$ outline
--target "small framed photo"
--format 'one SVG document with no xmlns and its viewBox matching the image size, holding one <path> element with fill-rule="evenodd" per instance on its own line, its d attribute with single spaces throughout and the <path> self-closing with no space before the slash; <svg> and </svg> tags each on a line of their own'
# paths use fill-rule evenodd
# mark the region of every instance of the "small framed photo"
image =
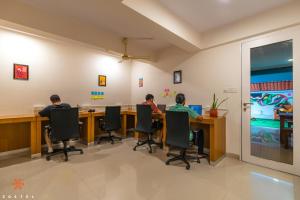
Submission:
<svg viewBox="0 0 300 200">
<path fill-rule="evenodd" d="M 98 86 L 106 87 L 106 76 L 102 75 L 99 75 L 98 78 Z"/>
<path fill-rule="evenodd" d="M 182 71 L 180 70 L 176 71 L 174 71 L 173 78 L 173 82 L 174 84 L 178 84 L 182 83 Z"/>
<path fill-rule="evenodd" d="M 18 64 L 14 64 L 13 69 L 13 78 L 17 80 L 29 80 L 29 67 L 28 65 Z"/>
<path fill-rule="evenodd" d="M 143 78 L 139 78 L 139 87 L 143 87 Z"/>
</svg>

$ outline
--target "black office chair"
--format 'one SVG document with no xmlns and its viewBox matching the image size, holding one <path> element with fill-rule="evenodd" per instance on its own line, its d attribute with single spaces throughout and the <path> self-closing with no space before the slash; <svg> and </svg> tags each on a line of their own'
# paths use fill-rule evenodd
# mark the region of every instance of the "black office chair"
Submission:
<svg viewBox="0 0 300 200">
<path fill-rule="evenodd" d="M 97 142 L 98 144 L 103 140 L 110 140 L 112 145 L 113 143 L 114 145 L 115 139 L 116 139 L 120 141 L 123 139 L 121 137 L 117 137 L 113 135 L 112 136 L 112 131 L 117 131 L 121 129 L 121 107 L 119 106 L 107 106 L 105 109 L 105 114 L 104 121 L 103 123 L 101 119 L 100 122 L 100 128 L 107 133 L 108 133 L 108 136 L 102 136 L 98 138 Z"/>
<path fill-rule="evenodd" d="M 141 140 L 139 139 L 136 145 L 133 149 L 135 152 L 136 150 L 136 148 L 142 146 L 146 144 L 148 144 L 149 148 L 149 153 L 152 153 L 152 147 L 151 145 L 155 144 L 161 147 L 162 149 L 162 143 L 158 143 L 153 140 L 153 135 L 156 131 L 157 130 L 152 124 L 152 110 L 150 105 L 146 105 L 138 104 L 137 106 L 136 104 L 137 116 L 137 123 L 136 127 L 133 131 L 148 135 L 146 140 Z"/>
<path fill-rule="evenodd" d="M 171 162 L 179 160 L 183 161 L 186 165 L 186 170 L 190 169 L 190 165 L 188 161 L 188 157 L 186 154 L 187 149 L 190 145 L 189 137 L 190 131 L 189 120 L 189 116 L 187 112 L 166 111 L 166 121 L 167 133 L 166 144 L 170 146 L 171 147 L 179 148 L 180 149 L 180 153 L 179 155 L 168 153 L 167 156 L 174 156 L 174 157 L 166 161 L 166 165 L 169 165 L 170 163 Z"/>
<path fill-rule="evenodd" d="M 78 108 L 57 108 L 59 109 L 55 109 L 51 110 L 50 117 L 51 121 L 50 119 L 51 134 L 50 136 L 52 140 L 57 141 L 62 141 L 63 143 L 63 148 L 61 149 L 55 149 L 54 152 L 47 155 L 46 158 L 48 161 L 54 156 L 58 154 L 64 153 L 65 155 L 65 161 L 68 161 L 68 153 L 71 152 L 80 152 L 80 154 L 84 154 L 82 149 L 78 149 L 74 147 L 67 147 L 67 143 L 70 139 L 79 138 L 80 136 L 79 121 L 78 112 Z"/>
</svg>

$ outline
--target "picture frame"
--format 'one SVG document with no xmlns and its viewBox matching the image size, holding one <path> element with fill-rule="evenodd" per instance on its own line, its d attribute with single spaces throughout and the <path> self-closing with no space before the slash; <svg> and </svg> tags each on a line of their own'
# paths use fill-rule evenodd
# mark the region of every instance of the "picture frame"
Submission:
<svg viewBox="0 0 300 200">
<path fill-rule="evenodd" d="M 139 78 L 139 87 L 143 87 L 143 78 Z"/>
<path fill-rule="evenodd" d="M 106 87 L 106 80 L 107 80 L 105 75 L 99 75 L 98 78 L 98 86 L 105 87 Z"/>
<path fill-rule="evenodd" d="M 20 64 L 13 64 L 13 79 L 18 80 L 29 80 L 29 67 L 28 65 Z"/>
<path fill-rule="evenodd" d="M 182 83 L 182 71 L 180 70 L 176 71 L 174 71 L 173 76 L 173 82 L 174 84 L 178 84 Z"/>
</svg>

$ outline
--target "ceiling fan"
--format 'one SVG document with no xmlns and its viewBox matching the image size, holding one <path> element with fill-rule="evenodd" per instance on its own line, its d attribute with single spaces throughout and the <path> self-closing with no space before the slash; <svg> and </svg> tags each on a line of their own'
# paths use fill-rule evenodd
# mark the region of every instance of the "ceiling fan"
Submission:
<svg viewBox="0 0 300 200">
<path fill-rule="evenodd" d="M 126 37 L 125 36 L 122 40 L 122 42 L 124 46 L 124 51 L 122 57 L 121 55 L 121 60 L 118 62 L 121 63 L 124 61 L 133 60 L 149 60 L 150 62 L 151 58 L 150 56 L 129 56 L 128 53 L 127 49 L 128 45 L 128 38 Z M 151 40 L 154 38 L 131 38 L 129 39 L 142 40 Z"/>
</svg>

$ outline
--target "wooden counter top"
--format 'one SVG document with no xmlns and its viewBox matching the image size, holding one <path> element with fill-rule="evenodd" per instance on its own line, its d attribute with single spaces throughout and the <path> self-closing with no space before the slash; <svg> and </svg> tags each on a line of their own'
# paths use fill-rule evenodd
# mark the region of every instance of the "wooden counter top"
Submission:
<svg viewBox="0 0 300 200">
<path fill-rule="evenodd" d="M 34 114 L 25 114 L 23 115 L 8 115 L 0 116 L 0 124 L 19 123 L 26 122 L 28 122 L 35 121 L 36 117 Z"/>
</svg>

